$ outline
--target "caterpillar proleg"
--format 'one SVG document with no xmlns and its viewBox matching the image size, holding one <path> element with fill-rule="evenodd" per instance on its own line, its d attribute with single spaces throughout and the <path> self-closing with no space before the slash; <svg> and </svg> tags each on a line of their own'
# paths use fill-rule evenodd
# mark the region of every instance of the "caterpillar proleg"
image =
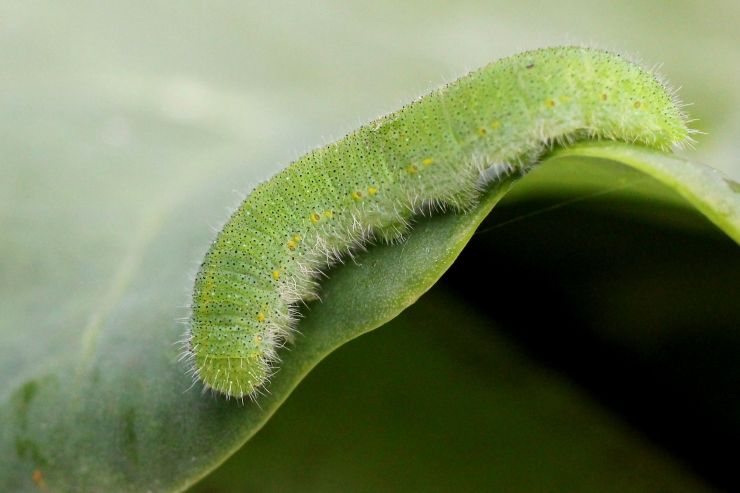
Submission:
<svg viewBox="0 0 740 493">
<path fill-rule="evenodd" d="M 604 51 L 577 47 L 560 47 L 526 52 L 492 63 L 418 99 L 399 110 L 360 127 L 342 139 L 308 153 L 253 190 L 233 214 L 211 245 L 196 275 L 185 352 L 195 377 L 206 387 L 235 398 L 254 397 L 266 383 L 279 361 L 278 349 L 288 341 L 297 318 L 297 303 L 318 294 L 318 275 L 330 264 L 372 239 L 397 241 L 407 230 L 414 214 L 424 209 L 450 208 L 463 212 L 474 204 L 486 181 L 495 180 L 504 165 L 510 172 L 526 172 L 549 147 L 586 139 L 614 139 L 669 150 L 690 138 L 686 119 L 672 93 L 654 74 L 619 56 Z"/>
</svg>

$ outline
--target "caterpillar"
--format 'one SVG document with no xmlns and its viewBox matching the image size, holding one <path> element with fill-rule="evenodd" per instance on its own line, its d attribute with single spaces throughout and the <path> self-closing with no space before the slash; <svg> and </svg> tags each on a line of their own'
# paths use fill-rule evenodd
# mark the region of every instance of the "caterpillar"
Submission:
<svg viewBox="0 0 740 493">
<path fill-rule="evenodd" d="M 325 268 L 372 240 L 401 241 L 417 212 L 450 208 L 462 212 L 473 206 L 484 187 L 497 177 L 492 168 L 524 173 L 551 147 L 585 139 L 612 139 L 644 145 L 667 151 L 686 142 L 691 131 L 674 93 L 651 72 L 614 53 L 581 47 L 556 47 L 525 52 L 494 62 L 438 89 L 395 112 L 365 124 L 342 139 L 308 153 L 253 190 L 233 214 L 212 243 L 194 280 L 190 318 L 183 356 L 188 359 L 194 380 L 227 397 L 254 398 L 263 390 L 279 361 L 278 350 L 291 340 L 298 314 L 297 304 L 318 295 L 318 277 Z"/>
</svg>

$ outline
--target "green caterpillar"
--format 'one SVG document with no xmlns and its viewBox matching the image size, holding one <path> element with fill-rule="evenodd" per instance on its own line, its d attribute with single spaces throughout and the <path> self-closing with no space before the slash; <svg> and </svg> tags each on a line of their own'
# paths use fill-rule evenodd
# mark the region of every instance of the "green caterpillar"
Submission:
<svg viewBox="0 0 740 493">
<path fill-rule="evenodd" d="M 317 294 L 317 277 L 326 267 L 371 239 L 399 240 L 407 230 L 412 216 L 424 208 L 451 208 L 462 211 L 474 204 L 492 168 L 522 172 L 532 166 L 547 148 L 583 139 L 614 139 L 668 150 L 683 143 L 690 137 L 686 119 L 672 93 L 653 74 L 615 54 L 587 48 L 563 47 L 526 52 L 490 64 L 409 104 L 398 111 L 364 125 L 341 140 L 307 153 L 268 181 L 258 185 L 233 214 L 208 250 L 195 280 L 190 324 L 184 347 L 194 378 L 209 388 L 229 396 L 254 398 L 265 384 L 278 361 L 277 350 L 289 340 L 297 317 L 296 304 Z"/>
</svg>

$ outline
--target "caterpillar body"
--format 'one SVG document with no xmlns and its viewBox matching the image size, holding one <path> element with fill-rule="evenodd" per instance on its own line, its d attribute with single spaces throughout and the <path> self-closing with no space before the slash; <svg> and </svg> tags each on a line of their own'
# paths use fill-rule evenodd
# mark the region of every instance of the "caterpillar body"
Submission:
<svg viewBox="0 0 740 493">
<path fill-rule="evenodd" d="M 583 139 L 610 139 L 631 142 L 666 150 L 681 144 L 689 137 L 686 119 L 672 93 L 651 73 L 615 54 L 589 48 L 561 47 L 526 52 L 492 63 L 418 99 L 398 111 L 364 125 L 341 140 L 309 152 L 251 192 L 214 240 L 196 275 L 184 354 L 190 361 L 192 375 L 208 388 L 229 396 L 254 398 L 267 382 L 278 361 L 277 350 L 289 340 L 297 317 L 296 304 L 317 294 L 317 278 L 325 267 L 372 239 L 399 240 L 407 230 L 411 217 L 425 207 L 464 210 L 473 205 L 484 184 L 485 170 L 504 163 L 513 171 L 527 169 L 551 146 Z"/>
</svg>

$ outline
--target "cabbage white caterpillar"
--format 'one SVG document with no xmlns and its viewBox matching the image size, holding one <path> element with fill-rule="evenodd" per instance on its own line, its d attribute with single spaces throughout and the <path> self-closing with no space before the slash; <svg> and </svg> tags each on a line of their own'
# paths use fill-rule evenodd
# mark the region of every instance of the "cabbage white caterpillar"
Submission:
<svg viewBox="0 0 740 493">
<path fill-rule="evenodd" d="M 266 382 L 278 361 L 277 351 L 289 338 L 296 319 L 296 303 L 316 295 L 319 272 L 372 237 L 395 241 L 406 231 L 413 214 L 425 207 L 464 210 L 473 205 L 490 172 L 505 163 L 510 170 L 526 171 L 549 146 L 584 139 L 610 139 L 637 143 L 666 150 L 689 139 L 686 119 L 672 93 L 653 74 L 615 54 L 587 48 L 563 47 L 525 52 L 488 65 L 422 97 L 398 111 L 364 125 L 341 140 L 309 152 L 269 180 L 257 186 L 234 213 L 213 242 L 202 263 L 193 288 L 192 311 L 184 355 L 191 361 L 193 377 L 202 381 L 206 387 L 235 398 L 253 397 Z"/>
</svg>

